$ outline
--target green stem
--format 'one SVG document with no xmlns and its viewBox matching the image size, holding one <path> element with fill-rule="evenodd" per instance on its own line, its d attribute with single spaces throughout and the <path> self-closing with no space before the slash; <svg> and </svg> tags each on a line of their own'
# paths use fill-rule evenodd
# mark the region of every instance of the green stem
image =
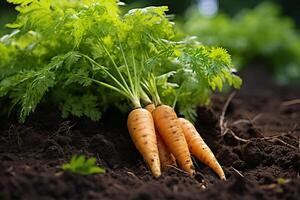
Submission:
<svg viewBox="0 0 300 200">
<path fill-rule="evenodd" d="M 122 92 L 127 94 L 127 96 L 133 104 L 135 108 L 140 107 L 141 107 L 139 94 L 138 93 L 138 86 L 139 82 L 137 80 L 135 84 L 133 83 L 131 74 L 129 68 L 128 64 L 124 51 L 120 42 L 119 41 L 120 48 L 124 62 L 126 69 L 127 76 L 129 81 L 129 85 L 127 83 L 119 68 L 106 47 L 105 46 L 102 40 L 98 36 L 98 40 L 100 44 L 103 48 L 112 62 L 114 67 L 117 72 L 118 76 L 121 78 L 121 82 L 117 79 L 111 74 L 106 70 L 106 72 L 115 83 L 120 87 Z M 135 78 L 136 79 L 138 78 L 136 74 L 136 67 L 134 62 Z"/>
<path fill-rule="evenodd" d="M 120 47 L 122 55 L 125 65 L 127 73 L 127 76 L 129 80 L 129 85 L 130 83 L 131 90 L 134 96 L 137 96 L 134 84 L 133 83 L 131 74 L 129 68 L 127 60 L 125 56 L 125 54 L 122 47 L 121 43 L 119 42 Z"/>
<path fill-rule="evenodd" d="M 134 75 L 134 87 L 135 85 L 134 91 L 136 91 L 136 94 L 134 95 L 138 95 L 138 91 L 137 93 L 138 88 L 140 88 L 140 86 L 138 80 L 137 72 L 135 60 L 133 50 L 131 50 L 132 54 L 133 65 Z"/>
<path fill-rule="evenodd" d="M 151 96 L 152 100 L 155 105 L 155 106 L 160 105 L 161 105 L 161 101 L 157 90 L 156 80 L 154 75 L 152 74 L 151 73 L 148 77 L 148 79 L 142 83 L 142 86 L 148 91 Z"/>
<path fill-rule="evenodd" d="M 119 69 L 112 57 L 111 55 L 103 43 L 104 42 L 100 39 L 102 38 L 98 38 L 99 41 L 101 45 L 102 46 L 109 57 L 113 64 L 113 65 L 115 68 L 122 81 L 126 88 L 128 92 L 129 93 L 130 93 L 132 97 L 134 96 L 131 91 L 128 85 Z"/>
<path fill-rule="evenodd" d="M 151 89 L 153 93 L 155 96 L 156 106 L 161 104 L 161 102 L 158 92 L 156 83 L 156 79 L 154 75 L 152 73 L 151 75 L 150 81 L 151 85 Z"/>
<path fill-rule="evenodd" d="M 143 100 L 146 105 L 153 103 L 148 96 L 142 89 L 143 88 L 140 88 L 141 92 L 141 99 Z"/>
<path fill-rule="evenodd" d="M 175 108 L 178 98 L 182 88 L 183 84 L 182 84 L 177 93 L 174 99 L 172 106 L 173 110 Z"/>
<path fill-rule="evenodd" d="M 98 84 L 113 90 L 119 93 L 120 94 L 121 94 L 126 97 L 130 99 L 131 99 L 130 95 L 123 91 L 107 83 L 100 81 L 99 81 L 95 79 L 89 78 L 90 80 L 96 83 L 98 83 Z"/>
<path fill-rule="evenodd" d="M 119 86 L 121 90 L 126 91 L 126 89 L 113 75 L 108 71 L 106 67 L 102 66 L 95 61 L 91 58 L 88 56 L 84 54 L 80 54 L 85 58 L 88 59 L 91 63 L 96 65 L 102 68 L 105 73 Z"/>
</svg>

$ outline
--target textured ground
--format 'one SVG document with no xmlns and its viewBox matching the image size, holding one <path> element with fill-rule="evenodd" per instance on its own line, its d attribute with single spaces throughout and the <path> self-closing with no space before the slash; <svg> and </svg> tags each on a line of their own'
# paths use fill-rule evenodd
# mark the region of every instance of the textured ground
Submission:
<svg viewBox="0 0 300 200">
<path fill-rule="evenodd" d="M 18 124 L 14 118 L 0 118 L 0 199 L 6 200 L 15 199 L 73 199 L 122 199 L 143 200 L 170 199 L 174 200 L 191 199 L 298 199 L 300 195 L 300 181 L 299 177 L 300 159 L 299 137 L 300 133 L 300 105 L 288 100 L 300 99 L 300 89 L 291 87 L 279 87 L 274 85 L 263 72 L 255 70 L 247 71 L 247 76 L 243 75 L 245 84 L 241 90 L 232 95 L 217 94 L 213 97 L 211 106 L 207 109 L 202 107 L 197 110 L 199 115 L 196 126 L 223 166 L 229 181 L 224 182 L 220 181 L 211 170 L 196 161 L 197 174 L 194 178 L 190 178 L 177 169 L 171 169 L 158 179 L 153 179 L 129 138 L 126 127 L 126 117 L 112 110 L 106 113 L 104 121 L 95 123 L 85 119 L 78 119 L 74 118 L 66 120 L 60 118 L 59 112 L 41 107 L 25 124 Z M 107 169 L 107 173 L 90 176 L 81 176 L 62 172 L 59 167 L 69 160 L 73 154 L 83 154 L 97 157 L 99 164 Z M 225 104 L 230 100 L 224 116 L 222 130 L 220 126 L 220 117 Z M 227 134 L 223 135 L 227 128 Z"/>
</svg>

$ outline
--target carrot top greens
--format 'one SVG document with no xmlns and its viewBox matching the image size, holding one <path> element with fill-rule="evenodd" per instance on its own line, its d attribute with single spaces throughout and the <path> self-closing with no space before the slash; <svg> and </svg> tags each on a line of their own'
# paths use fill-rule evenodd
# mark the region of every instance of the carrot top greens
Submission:
<svg viewBox="0 0 300 200">
<path fill-rule="evenodd" d="M 12 29 L 10 34 L 2 36 L 0 40 L 0 97 L 11 99 L 12 108 L 17 108 L 20 112 L 20 121 L 24 122 L 25 118 L 34 111 L 39 103 L 50 103 L 58 106 L 62 111 L 62 116 L 67 117 L 71 114 L 77 116 L 86 116 L 94 120 L 100 119 L 103 112 L 110 106 L 115 106 L 124 111 L 132 107 L 142 106 L 139 99 L 147 94 L 144 90 L 141 83 L 149 83 L 148 77 L 154 77 L 157 92 L 163 102 L 170 104 L 175 102 L 179 112 L 190 118 L 195 117 L 195 106 L 208 103 L 211 92 L 217 89 L 222 90 L 224 83 L 238 88 L 241 83 L 240 79 L 232 73 L 233 69 L 230 57 L 224 49 L 216 47 L 208 47 L 201 44 L 194 38 L 189 38 L 183 41 L 175 41 L 174 23 L 170 21 L 166 13 L 168 7 L 150 7 L 139 9 L 133 9 L 125 13 L 121 12 L 119 3 L 114 0 L 81 0 L 77 1 L 61 0 L 7 0 L 16 5 L 16 9 L 19 13 L 16 22 L 6 25 Z"/>
</svg>

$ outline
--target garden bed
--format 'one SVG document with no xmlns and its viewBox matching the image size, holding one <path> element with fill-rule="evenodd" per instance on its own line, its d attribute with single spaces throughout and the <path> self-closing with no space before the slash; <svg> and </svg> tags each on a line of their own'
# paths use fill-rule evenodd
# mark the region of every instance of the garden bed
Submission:
<svg viewBox="0 0 300 200">
<path fill-rule="evenodd" d="M 76 118 L 62 119 L 59 112 L 51 108 L 40 107 L 24 124 L 19 124 L 14 117 L 0 119 L 0 199 L 133 199 L 212 199 L 235 199 L 239 198 L 256 199 L 297 199 L 300 195 L 300 181 L 299 177 L 300 157 L 299 137 L 300 133 L 300 105 L 288 100 L 300 99 L 300 89 L 291 87 L 280 87 L 273 84 L 268 78 L 268 74 L 255 68 L 241 74 L 244 81 L 244 87 L 234 95 L 214 94 L 210 108 L 199 108 L 196 126 L 200 133 L 216 155 L 220 163 L 224 167 L 228 180 L 224 182 L 219 180 L 215 174 L 207 167 L 197 161 L 196 166 L 197 174 L 193 179 L 178 169 L 172 168 L 157 180 L 153 178 L 139 154 L 135 149 L 130 139 L 126 126 L 126 117 L 113 110 L 109 110 L 101 122 L 93 122 L 89 120 Z M 108 171 L 104 174 L 85 176 L 76 175 L 60 171 L 60 166 L 69 161 L 73 154 L 83 154 L 96 157 L 99 164 Z M 229 103 L 224 116 L 223 131 L 219 127 L 219 120 L 226 102 Z M 231 130 L 222 136 L 226 128 Z"/>
</svg>

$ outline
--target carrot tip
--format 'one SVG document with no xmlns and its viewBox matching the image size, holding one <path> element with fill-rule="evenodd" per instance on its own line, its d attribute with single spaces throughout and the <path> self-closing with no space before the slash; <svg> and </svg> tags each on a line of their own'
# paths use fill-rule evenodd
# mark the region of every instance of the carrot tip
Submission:
<svg viewBox="0 0 300 200">
<path fill-rule="evenodd" d="M 155 178 L 159 178 L 161 175 L 161 173 L 152 173 Z"/>
</svg>

